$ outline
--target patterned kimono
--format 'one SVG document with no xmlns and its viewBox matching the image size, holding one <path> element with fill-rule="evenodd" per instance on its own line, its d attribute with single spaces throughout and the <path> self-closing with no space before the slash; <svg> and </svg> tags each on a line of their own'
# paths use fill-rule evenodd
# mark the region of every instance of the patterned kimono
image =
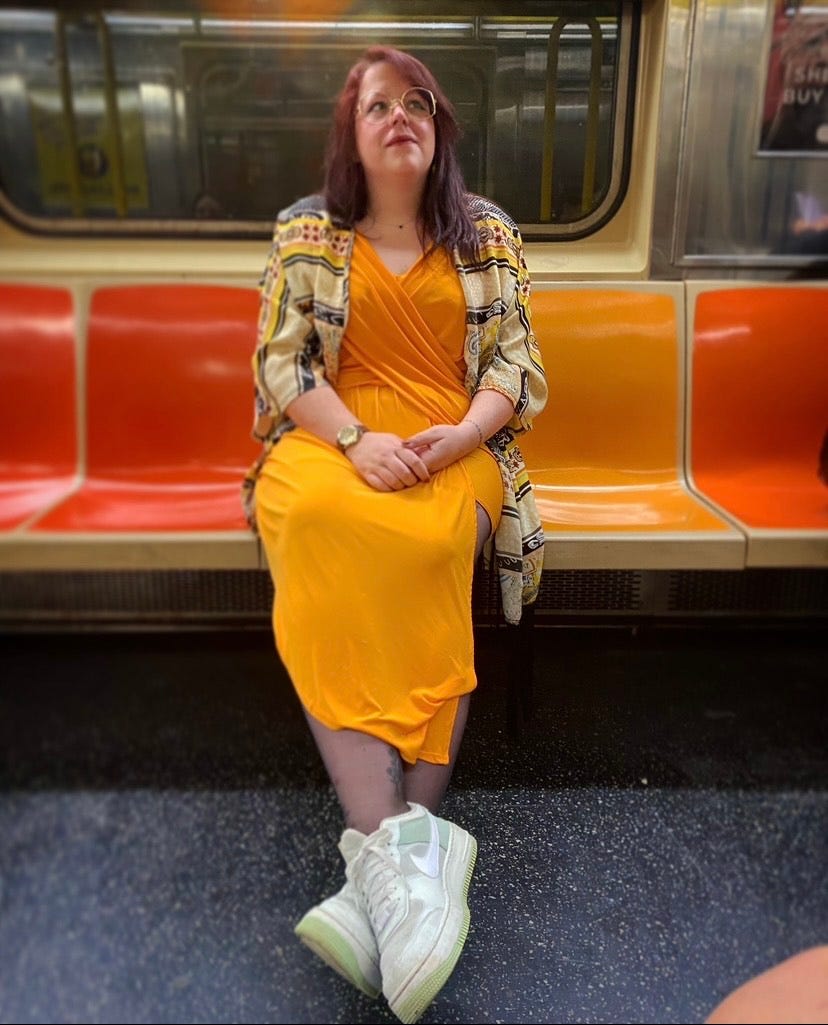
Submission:
<svg viewBox="0 0 828 1025">
<path fill-rule="evenodd" d="M 523 459 L 516 440 L 545 405 L 547 389 L 540 353 L 532 330 L 529 307 L 530 284 L 518 228 L 500 208 L 473 194 L 466 198 L 478 232 L 480 256 L 474 262 L 464 262 L 456 251 L 451 255 L 466 301 L 463 384 L 470 398 L 480 388 L 491 388 L 507 396 L 514 405 L 514 416 L 486 444 L 499 463 L 503 484 L 503 504 L 494 546 L 505 619 L 518 623 L 522 605 L 536 600 L 543 563 L 544 535 Z M 337 386 L 341 344 L 349 317 L 350 267 L 355 239 L 355 230 L 332 219 L 319 195 L 301 200 L 279 214 L 263 280 L 258 343 L 253 360 L 256 389 L 254 436 L 263 442 L 265 451 L 244 480 L 244 502 L 249 524 L 256 528 L 255 483 L 273 445 L 295 426 L 285 414 L 286 407 L 307 389 L 326 384 Z"/>
</svg>

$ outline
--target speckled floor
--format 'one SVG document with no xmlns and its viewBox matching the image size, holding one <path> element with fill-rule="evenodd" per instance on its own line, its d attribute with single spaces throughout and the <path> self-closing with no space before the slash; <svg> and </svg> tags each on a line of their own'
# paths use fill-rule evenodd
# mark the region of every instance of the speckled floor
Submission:
<svg viewBox="0 0 828 1025">
<path fill-rule="evenodd" d="M 538 636 L 535 715 L 518 740 L 503 728 L 508 674 L 499 635 L 482 631 L 478 649 L 481 680 L 455 781 L 442 812 L 475 833 L 481 850 L 471 892 L 472 930 L 458 967 L 422 1022 L 700 1022 L 725 992 L 787 955 L 828 939 L 828 749 L 826 729 L 826 644 L 815 631 L 588 630 L 543 630 Z M 340 885 L 338 808 L 265 630 L 239 633 L 20 635 L 0 639 L 0 1022 L 393 1022 L 386 1005 L 360 996 L 295 940 L 291 927 L 307 908 Z"/>
</svg>

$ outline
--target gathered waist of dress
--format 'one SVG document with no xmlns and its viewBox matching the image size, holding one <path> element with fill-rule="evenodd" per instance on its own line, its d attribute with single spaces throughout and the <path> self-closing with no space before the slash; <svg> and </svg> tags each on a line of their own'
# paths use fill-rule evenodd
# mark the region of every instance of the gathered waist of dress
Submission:
<svg viewBox="0 0 828 1025">
<path fill-rule="evenodd" d="M 440 423 L 458 424 L 468 410 L 470 402 L 469 397 L 447 402 L 445 394 L 438 389 L 421 388 L 416 396 L 369 375 L 348 375 L 346 385 L 340 380 L 337 384 L 337 393 L 347 407 L 359 421 L 376 430 L 390 431 L 406 437 Z"/>
<path fill-rule="evenodd" d="M 368 386 L 390 387 L 388 382 L 384 380 L 369 367 L 351 360 L 341 362 L 337 379 L 337 389 L 343 389 L 355 387 Z"/>
</svg>

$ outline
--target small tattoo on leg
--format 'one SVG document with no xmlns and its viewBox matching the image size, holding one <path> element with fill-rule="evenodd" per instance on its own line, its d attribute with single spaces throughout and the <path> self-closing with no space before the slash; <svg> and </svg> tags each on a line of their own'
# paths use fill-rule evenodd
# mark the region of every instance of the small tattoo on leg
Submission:
<svg viewBox="0 0 828 1025">
<path fill-rule="evenodd" d="M 388 771 L 388 775 L 395 788 L 395 794 L 400 800 L 404 800 L 403 787 L 404 774 L 403 769 L 402 760 L 397 752 L 392 749 L 390 756 L 390 763 Z"/>
</svg>

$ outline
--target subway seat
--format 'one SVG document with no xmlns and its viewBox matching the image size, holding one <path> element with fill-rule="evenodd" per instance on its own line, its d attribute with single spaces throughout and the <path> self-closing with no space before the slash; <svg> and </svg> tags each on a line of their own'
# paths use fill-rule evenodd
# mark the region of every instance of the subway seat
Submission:
<svg viewBox="0 0 828 1025">
<path fill-rule="evenodd" d="M 819 447 L 828 423 L 828 290 L 817 288 L 726 288 L 696 283 L 586 284 L 536 283 L 532 303 L 535 330 L 547 369 L 550 393 L 547 409 L 520 439 L 544 524 L 548 569 L 741 569 L 747 566 L 828 566 L 828 490 L 816 475 Z M 0 429 L 0 567 L 9 570 L 195 570 L 263 568 L 260 552 L 241 515 L 240 482 L 260 448 L 251 438 L 251 361 L 259 306 L 256 289 L 219 284 L 167 283 L 106 285 L 88 290 L 13 283 L 0 284 Z M 691 353 L 686 352 L 684 322 L 685 286 L 689 297 Z"/>
<path fill-rule="evenodd" d="M 694 486 L 741 527 L 747 537 L 747 566 L 828 566 L 828 487 L 818 476 L 820 450 L 828 428 L 828 288 L 817 286 L 767 286 L 725 287 L 713 281 L 688 284 L 688 307 L 692 315 L 692 376 L 690 476 Z"/>
<path fill-rule="evenodd" d="M 81 461 L 82 481 L 74 491 L 29 525 L 26 544 L 15 560 L 33 568 L 177 569 L 254 568 L 260 564 L 256 545 L 241 512 L 240 487 L 243 474 L 260 450 L 250 437 L 252 418 L 251 356 L 255 339 L 258 299 L 256 290 L 216 284 L 131 284 L 94 290 L 90 299 L 85 354 L 85 444 Z"/>
<path fill-rule="evenodd" d="M 612 286 L 555 284 L 534 286 L 532 297 L 533 324 L 547 371 L 549 386 L 548 406 L 520 442 L 533 485 L 546 536 L 545 561 L 546 568 L 641 569 L 743 568 L 745 560 L 745 536 L 689 488 L 684 472 L 684 401 L 683 288 L 682 284 Z"/>
<path fill-rule="evenodd" d="M 73 299 L 69 289 L 30 284 L 0 283 L 0 457 L 0 532 L 20 531 L 66 496 L 78 485 L 77 382 L 76 329 Z"/>
</svg>

